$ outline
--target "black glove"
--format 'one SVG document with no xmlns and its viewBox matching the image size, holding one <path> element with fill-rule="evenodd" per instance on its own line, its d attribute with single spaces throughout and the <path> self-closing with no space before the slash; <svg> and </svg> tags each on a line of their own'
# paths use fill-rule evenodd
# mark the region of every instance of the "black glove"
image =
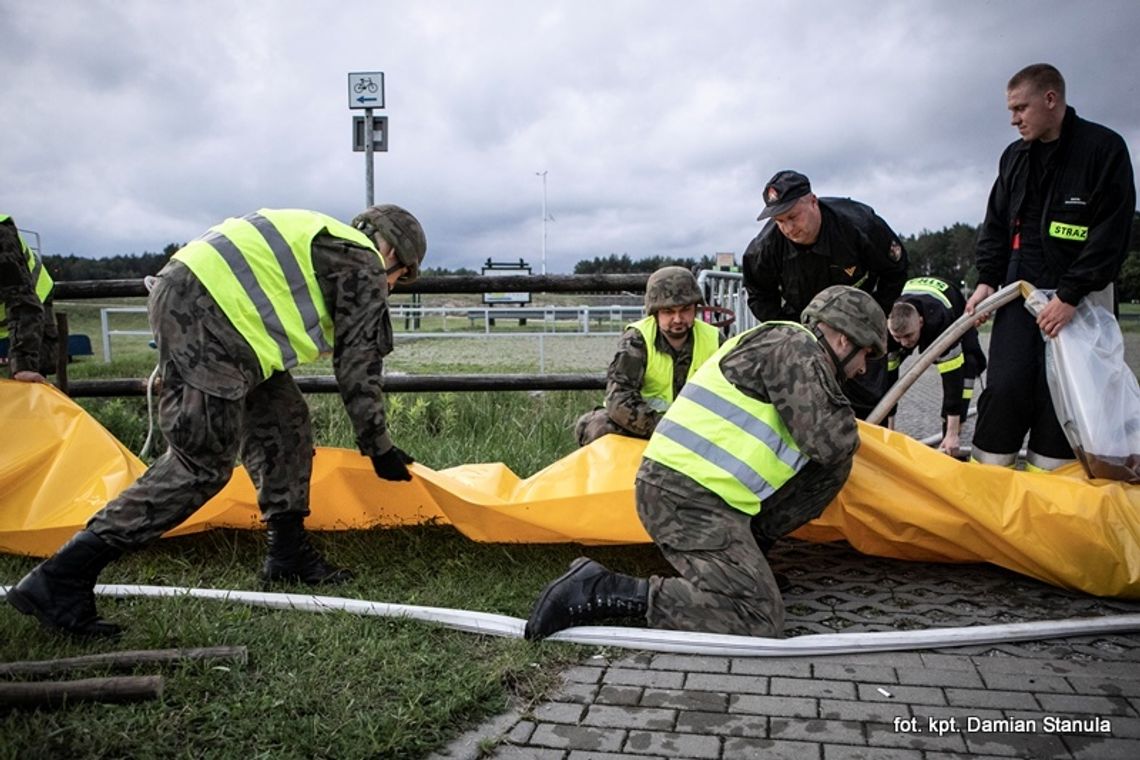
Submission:
<svg viewBox="0 0 1140 760">
<path fill-rule="evenodd" d="M 400 449 L 394 446 L 383 454 L 371 456 L 372 461 L 375 472 L 380 478 L 391 481 L 411 481 L 411 475 L 406 467 L 415 461 L 412 457 Z"/>
</svg>

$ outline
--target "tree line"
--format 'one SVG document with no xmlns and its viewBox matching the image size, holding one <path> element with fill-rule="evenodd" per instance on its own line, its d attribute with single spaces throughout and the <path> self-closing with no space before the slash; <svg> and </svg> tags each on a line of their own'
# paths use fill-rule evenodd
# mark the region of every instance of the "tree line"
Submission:
<svg viewBox="0 0 1140 760">
<path fill-rule="evenodd" d="M 979 227 L 958 223 L 937 231 L 924 230 L 916 235 L 904 236 L 903 241 L 909 255 L 911 276 L 932 275 L 972 288 L 978 278 L 974 262 L 974 246 Z M 161 253 L 148 252 L 95 259 L 71 255 L 45 255 L 44 262 L 54 279 L 60 281 L 139 278 L 157 273 L 182 245 L 170 242 Z M 634 259 L 627 253 L 606 255 L 578 261 L 573 270 L 575 274 L 611 274 L 650 273 L 663 266 L 676 265 L 695 270 L 715 268 L 715 258 L 711 255 L 683 258 L 652 255 Z M 1140 300 L 1140 211 L 1134 215 L 1130 250 L 1117 281 L 1120 300 Z M 475 275 L 477 271 L 464 267 L 457 268 L 425 267 L 422 276 Z"/>
<path fill-rule="evenodd" d="M 574 274 L 614 274 L 651 273 L 664 266 L 681 266 L 694 271 L 714 268 L 715 260 L 713 256 L 704 256 L 700 258 L 679 258 L 654 255 L 634 260 L 627 254 L 618 255 L 612 253 L 607 256 L 581 260 L 577 262 L 574 268 Z"/>
</svg>

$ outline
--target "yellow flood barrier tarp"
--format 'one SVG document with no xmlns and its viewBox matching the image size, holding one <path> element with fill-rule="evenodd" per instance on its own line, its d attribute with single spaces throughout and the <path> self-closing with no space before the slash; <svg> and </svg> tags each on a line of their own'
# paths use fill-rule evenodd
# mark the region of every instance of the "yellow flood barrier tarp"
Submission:
<svg viewBox="0 0 1140 760">
<path fill-rule="evenodd" d="M 1086 480 L 1076 464 L 1050 475 L 958 462 L 899 433 L 860 423 L 862 442 L 848 485 L 822 516 L 793 535 L 817 543 L 845 539 L 862 553 L 900 559 L 943 562 L 989 562 L 1056 585 L 1103 596 L 1140 597 L 1140 486 Z M 319 449 L 314 464 L 309 527 L 316 530 L 356 529 L 436 522 L 451 524 L 473 540 L 495 542 L 639 543 L 649 541 L 634 511 L 633 482 L 645 441 L 609 435 L 522 480 L 502 464 L 473 464 L 437 471 L 415 463 L 411 483 L 379 481 L 366 458 L 344 449 Z M 145 466 L 90 417 L 55 388 L 0 381 L 0 415 L 9 434 L 0 437 L 0 551 L 44 556 L 52 552 L 108 500 L 134 480 Z M 170 536 L 219 527 L 256 528 L 259 524 L 254 488 L 240 467 L 227 487 Z"/>
</svg>

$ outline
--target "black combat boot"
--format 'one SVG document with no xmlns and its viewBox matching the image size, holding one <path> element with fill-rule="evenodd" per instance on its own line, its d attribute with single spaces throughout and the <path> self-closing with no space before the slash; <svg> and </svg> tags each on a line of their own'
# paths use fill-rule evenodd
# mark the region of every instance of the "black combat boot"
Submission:
<svg viewBox="0 0 1140 760">
<path fill-rule="evenodd" d="M 336 567 L 325 560 L 316 548 L 311 545 L 308 534 L 303 525 L 304 516 L 298 514 L 274 516 L 268 520 L 268 553 L 260 575 L 264 585 L 276 582 L 299 582 L 309 585 L 334 585 L 352 580 L 354 575 L 350 570 Z"/>
<path fill-rule="evenodd" d="M 569 571 L 546 586 L 536 601 L 525 628 L 524 637 L 533 640 L 544 638 L 569 627 L 611 618 L 628 617 L 644 617 L 648 606 L 648 580 L 614 573 L 598 563 L 585 557 L 579 557 L 571 563 Z"/>
<path fill-rule="evenodd" d="M 98 617 L 93 590 L 99 574 L 109 563 L 122 555 L 121 551 L 112 547 L 92 532 L 84 530 L 78 533 L 53 556 L 40 564 L 8 591 L 7 601 L 21 613 L 32 615 L 46 628 L 84 637 L 113 637 L 121 633 L 121 627 Z"/>
</svg>

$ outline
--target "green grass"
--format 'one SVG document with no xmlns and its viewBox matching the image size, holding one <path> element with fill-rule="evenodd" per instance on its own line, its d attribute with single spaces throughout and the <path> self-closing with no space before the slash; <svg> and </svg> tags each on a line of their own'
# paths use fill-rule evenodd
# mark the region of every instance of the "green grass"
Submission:
<svg viewBox="0 0 1140 760">
<path fill-rule="evenodd" d="M 7 608 L 0 612 L 0 661 L 44 659 L 113 650 L 228 645 L 247 645 L 251 658 L 246 666 L 195 663 L 136 671 L 165 674 L 166 686 L 161 700 L 123 705 L 76 704 L 62 709 L 0 713 L 0 758 L 111 757 L 421 757 L 512 703 L 524 706 L 552 690 L 562 667 L 592 651 L 581 648 L 478 636 L 411 621 L 258 609 L 207 600 L 99 599 L 101 613 L 127 627 L 123 638 L 113 642 L 77 641 L 43 632 L 34 621 Z M 375 601 L 462 608 L 525 617 L 537 592 L 584 549 L 574 545 L 494 545 L 471 542 L 449 526 L 318 534 L 314 540 L 332 561 L 354 569 L 358 578 L 331 594 Z M 438 469 L 471 462 L 502 461 L 525 477 L 574 449 L 570 428 L 576 416 L 599 401 L 599 392 L 399 393 L 388 396 L 390 430 L 395 441 L 426 465 Z M 258 589 L 257 572 L 264 554 L 262 533 L 243 531 L 216 531 L 177 539 L 167 539 L 110 565 L 100 582 Z M 67 305 L 73 331 L 91 334 L 97 356 L 70 364 L 70 378 L 143 377 L 153 368 L 154 354 L 144 340 L 116 339 L 113 363 L 102 363 L 97 307 Z M 391 359 L 404 371 L 427 371 L 441 351 L 466 355 L 446 362 L 460 371 L 532 371 L 533 359 L 466 340 L 445 351 L 433 340 L 398 346 Z M 137 452 L 146 434 L 146 410 L 143 398 L 79 400 L 126 445 Z M 353 434 L 337 394 L 309 396 L 317 444 L 353 448 Z M 585 551 L 623 571 L 643 574 L 666 569 L 653 546 L 591 548 Z M 14 583 L 37 563 L 33 558 L 0 555 L 0 585 Z M 590 364 L 558 371 L 601 372 L 617 340 L 600 339 Z M 88 671 L 68 677 L 110 675 L 105 671 Z M 327 363 L 311 371 L 330 373 Z"/>
<path fill-rule="evenodd" d="M 0 757 L 49 757 L 417 757 L 433 750 L 474 722 L 505 709 L 511 699 L 524 703 L 552 689 L 558 669 L 582 656 L 583 649 L 477 636 L 420 623 L 331 613 L 320 614 L 260 609 L 206 600 L 100 599 L 102 614 L 128 626 L 125 635 L 113 644 L 77 642 L 41 633 L 32 620 L 10 612 L 0 616 L 0 659 L 42 659 L 111 650 L 244 644 L 251 654 L 248 665 L 198 663 L 136 672 L 163 672 L 168 680 L 161 701 L 122 705 L 78 704 L 61 710 L 0 714 Z M 316 541 L 331 559 L 356 569 L 358 579 L 332 593 L 355 598 L 481 610 L 524 617 L 536 591 L 578 554 L 578 546 L 477 545 L 447 526 L 424 526 L 415 528 L 320 534 Z M 255 589 L 263 537 L 253 532 L 216 531 L 198 536 L 166 540 L 111 565 L 102 581 Z M 592 548 L 591 554 L 629 573 L 662 569 L 652 546 Z M 27 559 L 0 556 L 0 577 L 12 578 L 33 564 Z"/>
</svg>

